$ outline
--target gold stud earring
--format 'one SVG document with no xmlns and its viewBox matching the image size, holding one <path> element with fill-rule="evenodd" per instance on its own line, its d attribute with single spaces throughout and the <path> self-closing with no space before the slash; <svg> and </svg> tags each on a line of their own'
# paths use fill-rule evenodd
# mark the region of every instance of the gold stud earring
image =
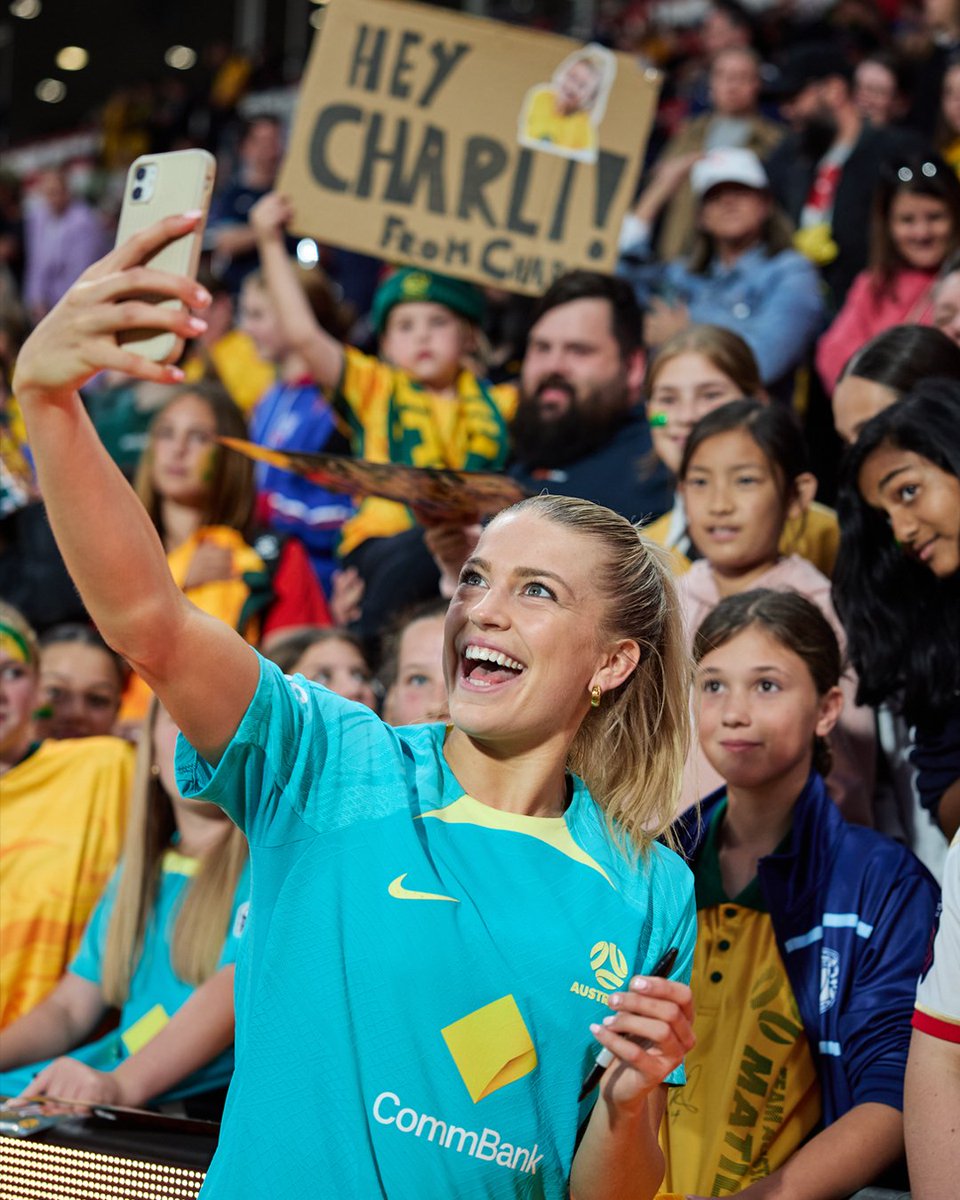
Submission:
<svg viewBox="0 0 960 1200">
<path fill-rule="evenodd" d="M 590 693 L 591 701 L 591 707 L 598 708 L 600 705 L 602 694 L 602 690 L 599 684 L 595 684 L 592 688 Z"/>
<path fill-rule="evenodd" d="M 159 765 L 156 763 L 152 763 L 150 767 L 150 773 L 151 777 L 155 779 L 159 777 L 160 771 Z"/>
</svg>

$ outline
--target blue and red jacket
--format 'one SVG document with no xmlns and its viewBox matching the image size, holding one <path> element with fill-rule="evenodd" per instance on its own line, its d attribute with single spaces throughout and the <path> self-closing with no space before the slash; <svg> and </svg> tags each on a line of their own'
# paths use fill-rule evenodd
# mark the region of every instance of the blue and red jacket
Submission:
<svg viewBox="0 0 960 1200">
<path fill-rule="evenodd" d="M 908 849 L 877 832 L 847 823 L 827 794 L 822 777 L 814 771 L 797 800 L 785 852 L 762 857 L 758 865 L 759 884 L 803 1022 L 821 1085 L 824 1126 L 831 1124 L 856 1105 L 874 1101 L 903 1109 L 903 1086 L 916 990 L 940 893 L 932 876 Z M 726 794 L 722 788 L 703 800 L 698 821 L 695 812 L 675 823 L 681 849 L 693 865 L 713 811 Z"/>
</svg>

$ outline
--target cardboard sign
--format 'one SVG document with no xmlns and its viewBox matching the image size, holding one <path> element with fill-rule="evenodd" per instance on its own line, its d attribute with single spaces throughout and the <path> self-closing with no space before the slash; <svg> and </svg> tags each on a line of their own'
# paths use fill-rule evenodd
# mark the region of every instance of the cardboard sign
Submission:
<svg viewBox="0 0 960 1200">
<path fill-rule="evenodd" d="M 289 148 L 277 187 L 294 200 L 296 230 L 326 242 L 513 291 L 539 295 L 562 272 L 578 267 L 612 271 L 621 219 L 634 194 L 659 90 L 659 73 L 640 68 L 631 57 L 593 45 L 395 0 L 332 0 L 305 73 Z"/>
<path fill-rule="evenodd" d="M 277 451 L 241 439 L 219 437 L 222 444 L 248 457 L 297 474 L 331 491 L 358 497 L 377 496 L 413 507 L 424 517 L 437 522 L 468 523 L 493 514 L 523 499 L 528 493 L 510 477 L 490 472 L 467 472 L 450 469 L 418 468 L 400 464 L 376 463 L 341 455 Z"/>
</svg>

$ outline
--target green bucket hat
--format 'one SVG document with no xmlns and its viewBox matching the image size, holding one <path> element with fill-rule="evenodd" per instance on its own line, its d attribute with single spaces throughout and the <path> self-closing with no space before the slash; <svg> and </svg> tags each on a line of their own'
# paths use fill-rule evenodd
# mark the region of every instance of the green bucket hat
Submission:
<svg viewBox="0 0 960 1200">
<path fill-rule="evenodd" d="M 403 268 L 395 272 L 380 285 L 375 294 L 371 310 L 373 325 L 378 334 L 383 332 L 389 312 L 399 304 L 407 302 L 432 302 L 442 305 L 470 322 L 479 323 L 484 316 L 485 302 L 481 290 L 468 282 L 414 268 Z"/>
</svg>

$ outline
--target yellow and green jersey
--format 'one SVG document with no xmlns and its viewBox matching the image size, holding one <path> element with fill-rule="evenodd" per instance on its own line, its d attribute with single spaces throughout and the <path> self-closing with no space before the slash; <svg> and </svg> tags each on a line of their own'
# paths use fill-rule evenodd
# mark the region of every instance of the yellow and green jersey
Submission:
<svg viewBox="0 0 960 1200">
<path fill-rule="evenodd" d="M 820 1087 L 795 997 L 776 943 L 773 927 L 756 878 L 733 900 L 725 896 L 719 866 L 717 837 L 727 803 L 723 800 L 712 815 L 695 864 L 698 931 L 691 986 L 695 997 L 697 1044 L 686 1058 L 687 1084 L 670 1091 L 661 1138 L 667 1166 L 662 1192 L 719 1197 L 733 1195 L 779 1168 L 818 1126 L 821 1116 Z"/>
<path fill-rule="evenodd" d="M 86 924 L 116 865 L 123 839 L 133 775 L 134 751 L 128 744 L 113 736 L 44 741 L 28 758 L 6 772 L 0 780 L 0 866 L 3 892 L 0 907 L 0 1029 L 30 1010 L 57 985 L 77 949 Z"/>
<path fill-rule="evenodd" d="M 455 398 L 438 395 L 416 382 L 407 373 L 349 347 L 345 347 L 343 375 L 332 403 L 346 425 L 354 455 L 369 461 L 432 468 L 501 471 L 508 457 L 508 425 L 516 406 L 516 389 L 511 385 L 488 385 L 466 370 L 457 378 Z M 357 515 L 345 524 L 339 553 L 347 555 L 368 537 L 388 537 L 412 527 L 414 520 L 410 510 L 399 503 L 373 497 L 364 500 Z"/>
<path fill-rule="evenodd" d="M 680 950 L 673 978 L 687 978 L 696 940 L 692 878 L 682 860 L 661 846 L 632 863 L 612 844 L 604 819 L 582 782 L 573 778 L 568 811 L 555 820 L 508 814 L 466 795 L 443 759 L 444 726 L 387 727 L 370 711 L 262 661 L 259 688 L 234 738 L 214 770 L 181 739 L 177 754 L 179 789 L 221 804 L 246 833 L 251 847 L 253 897 L 237 979 L 237 1059 L 218 1150 L 202 1195 L 240 1200 L 268 1195 L 409 1198 L 566 1197 L 577 1134 L 597 1096 L 577 1097 L 600 1047 L 588 1028 L 607 1012 L 607 997 L 637 972 L 648 971 L 670 945 Z"/>
</svg>

